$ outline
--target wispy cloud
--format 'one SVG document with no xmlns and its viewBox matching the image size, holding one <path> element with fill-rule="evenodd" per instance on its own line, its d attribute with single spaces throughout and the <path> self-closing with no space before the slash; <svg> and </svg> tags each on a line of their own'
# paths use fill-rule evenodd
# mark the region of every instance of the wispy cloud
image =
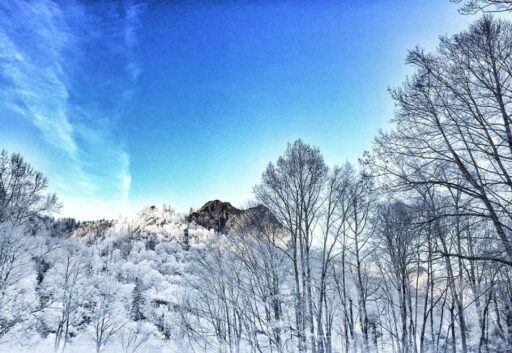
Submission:
<svg viewBox="0 0 512 353">
<path fill-rule="evenodd" d="M 141 72 L 135 54 L 137 43 L 136 31 L 142 9 L 141 5 L 118 6 L 82 4 L 77 2 L 60 3 L 43 0 L 0 3 L 0 102 L 7 111 L 29 121 L 40 133 L 41 137 L 62 165 L 61 173 L 49 176 L 52 187 L 60 196 L 64 203 L 64 215 L 79 211 L 81 217 L 98 216 L 92 209 L 106 211 L 119 212 L 127 207 L 131 182 L 129 155 L 120 137 L 114 133 L 121 123 L 124 107 L 135 88 L 136 81 Z"/>
</svg>

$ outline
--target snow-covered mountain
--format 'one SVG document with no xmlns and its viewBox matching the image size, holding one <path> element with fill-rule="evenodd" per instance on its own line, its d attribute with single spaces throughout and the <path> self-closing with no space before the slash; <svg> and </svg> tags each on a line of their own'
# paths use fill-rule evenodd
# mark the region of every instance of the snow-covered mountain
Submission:
<svg viewBox="0 0 512 353">
<path fill-rule="evenodd" d="M 245 209 L 239 209 L 226 202 L 218 200 L 213 200 L 205 203 L 201 208 L 186 215 L 175 211 L 172 207 L 166 204 L 153 205 L 145 207 L 131 216 L 115 220 L 103 220 L 79 222 L 75 222 L 72 228 L 67 230 L 72 237 L 80 238 L 87 237 L 104 237 L 110 233 L 125 233 L 134 236 L 145 237 L 158 234 L 170 240 L 184 242 L 186 237 L 205 233 L 207 234 L 216 233 L 227 234 L 239 227 L 261 219 L 278 225 L 278 221 L 265 206 L 259 205 Z"/>
</svg>

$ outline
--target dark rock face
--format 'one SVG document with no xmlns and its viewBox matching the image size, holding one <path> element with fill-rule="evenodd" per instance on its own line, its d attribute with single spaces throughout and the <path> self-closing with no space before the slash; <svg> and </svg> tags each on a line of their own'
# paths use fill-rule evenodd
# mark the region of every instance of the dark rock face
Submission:
<svg viewBox="0 0 512 353">
<path fill-rule="evenodd" d="M 213 229 L 216 231 L 223 233 L 227 233 L 230 229 L 226 229 L 226 225 L 229 220 L 240 215 L 243 211 L 236 208 L 228 202 L 223 202 L 219 200 L 214 200 L 208 202 L 197 211 L 190 214 L 187 218 L 187 222 L 194 222 L 208 229 Z"/>
<path fill-rule="evenodd" d="M 278 224 L 277 220 L 265 206 L 260 205 L 243 210 L 237 209 L 229 203 L 218 200 L 209 201 L 198 210 L 190 214 L 187 218 L 187 222 L 194 222 L 208 229 L 213 229 L 218 232 L 223 233 L 227 233 L 241 223 L 245 223 L 255 221 L 259 219 L 264 219 L 273 223 Z"/>
</svg>

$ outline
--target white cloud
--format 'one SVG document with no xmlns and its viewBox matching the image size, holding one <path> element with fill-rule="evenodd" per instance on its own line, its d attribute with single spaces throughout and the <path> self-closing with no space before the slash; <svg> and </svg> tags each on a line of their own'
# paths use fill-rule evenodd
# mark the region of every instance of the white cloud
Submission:
<svg viewBox="0 0 512 353">
<path fill-rule="evenodd" d="M 64 202 L 63 215 L 84 218 L 109 217 L 128 207 L 131 182 L 129 156 L 122 143 L 114 133 L 122 115 L 123 97 L 130 96 L 141 70 L 135 58 L 134 51 L 137 44 L 136 29 L 142 7 L 138 5 L 127 6 L 121 13 L 101 18 L 102 11 L 92 11 L 91 6 L 73 2 L 58 4 L 52 1 L 43 0 L 32 2 L 19 1 L 0 4 L 0 104 L 8 111 L 29 121 L 39 132 L 46 145 L 51 158 L 59 158 L 56 162 L 62 166 L 58 173 L 49 174 L 50 186 Z M 125 61 L 119 64 L 128 77 L 111 90 L 118 93 L 111 98 L 108 111 L 80 97 L 92 89 L 86 84 L 104 84 L 119 78 L 104 75 L 85 79 L 79 75 L 89 74 L 91 68 L 83 67 L 95 53 L 89 49 L 95 40 L 108 48 L 108 40 L 124 57 Z M 97 24 L 114 20 L 120 21 L 103 27 Z M 117 10 L 105 7 L 105 14 Z M 123 38 L 122 44 L 117 40 Z M 98 214 L 98 210 L 106 213 Z"/>
</svg>

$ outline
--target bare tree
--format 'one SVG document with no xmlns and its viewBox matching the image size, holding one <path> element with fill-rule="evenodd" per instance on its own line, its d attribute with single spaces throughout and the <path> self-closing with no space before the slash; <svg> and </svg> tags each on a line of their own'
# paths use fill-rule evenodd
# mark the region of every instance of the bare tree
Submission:
<svg viewBox="0 0 512 353">
<path fill-rule="evenodd" d="M 295 286 L 295 313 L 296 317 L 295 328 L 297 337 L 298 353 L 307 351 L 306 335 L 311 338 L 310 345 L 312 352 L 316 352 L 316 344 L 314 328 L 311 267 L 313 234 L 319 214 L 325 200 L 323 193 L 327 178 L 328 169 L 318 149 L 305 144 L 302 140 L 297 140 L 293 144 L 289 144 L 284 155 L 278 159 L 276 165 L 270 163 L 262 176 L 262 183 L 254 188 L 258 200 L 270 209 L 290 234 L 290 246 L 289 253 L 293 266 Z"/>
<path fill-rule="evenodd" d="M 378 216 L 378 228 L 375 235 L 382 239 L 381 243 L 383 258 L 379 260 L 387 270 L 381 272 L 390 274 L 390 281 L 397 294 L 400 326 L 400 335 L 397 346 L 397 351 L 405 353 L 417 351 L 416 342 L 416 328 L 417 302 L 413 303 L 413 291 L 414 283 L 411 283 L 411 278 L 416 269 L 416 261 L 418 253 L 417 243 L 418 243 L 420 232 L 414 229 L 412 218 L 412 213 L 408 206 L 403 203 L 391 201 L 382 205 L 379 209 Z"/>
<path fill-rule="evenodd" d="M 505 12 L 512 11 L 512 0 L 451 0 L 452 2 L 457 3 L 462 3 L 463 5 L 460 9 L 461 14 L 474 14 L 480 12 Z"/>
<path fill-rule="evenodd" d="M 510 111 L 511 98 L 512 50 L 512 27 L 509 23 L 486 16 L 471 26 L 469 30 L 451 38 L 442 37 L 437 54 L 427 54 L 419 48 L 409 53 L 408 62 L 416 68 L 416 74 L 401 87 L 391 91 L 398 107 L 395 120 L 397 128 L 391 133 L 381 134 L 377 140 L 379 158 L 373 161 L 380 167 L 380 171 L 397 179 L 401 186 L 411 187 L 425 185 L 461 193 L 461 208 L 457 209 L 458 214 L 481 218 L 489 221 L 495 229 L 496 239 L 503 250 L 497 250 L 492 253 L 479 254 L 474 257 L 512 264 L 512 236 L 511 231 L 512 209 L 509 201 L 512 196 L 512 133 Z"/>
<path fill-rule="evenodd" d="M 39 240 L 28 231 L 31 225 L 29 221 L 54 211 L 58 208 L 56 196 L 43 194 L 48 183 L 41 173 L 37 172 L 18 154 L 9 154 L 4 149 L 0 154 L 0 305 L 2 309 L 0 313 L 0 337 L 4 335 L 23 322 L 29 319 L 39 305 L 35 300 L 28 300 L 34 288 L 28 287 L 26 279 L 33 273 L 33 258 L 36 254 Z"/>
<path fill-rule="evenodd" d="M 265 207 L 254 207 L 252 212 L 241 217 L 229 236 L 236 261 L 238 271 L 241 275 L 239 284 L 244 292 L 248 293 L 248 299 L 245 303 L 245 308 L 250 307 L 252 314 L 244 319 L 252 322 L 249 326 L 258 333 L 267 337 L 269 344 L 258 344 L 259 347 L 265 347 L 271 351 L 275 349 L 278 353 L 282 353 L 288 344 L 285 313 L 283 311 L 283 302 L 285 301 L 284 288 L 286 281 L 289 277 L 289 260 L 282 250 L 288 240 L 287 235 L 272 214 Z"/>
<path fill-rule="evenodd" d="M 318 295 L 316 306 L 317 344 L 318 351 L 322 353 L 325 352 L 331 353 L 332 349 L 331 335 L 333 322 L 329 320 L 328 313 L 329 307 L 327 303 L 327 299 L 329 283 L 333 274 L 331 272 L 334 265 L 334 261 L 340 254 L 340 247 L 341 239 L 348 226 L 348 221 L 353 210 L 350 206 L 354 200 L 354 181 L 356 178 L 355 173 L 351 165 L 347 163 L 342 168 L 335 168 L 330 175 L 326 184 L 324 206 L 322 212 L 322 218 L 320 223 L 321 233 L 318 237 L 321 243 L 320 248 L 319 264 Z"/>
<path fill-rule="evenodd" d="M 132 322 L 124 325 L 120 332 L 121 344 L 124 353 L 135 353 L 141 349 L 151 338 L 154 334 L 154 328 L 150 324 L 139 322 L 136 323 Z"/>
<path fill-rule="evenodd" d="M 126 317 L 123 306 L 120 302 L 121 297 L 119 292 L 118 283 L 107 275 L 103 274 L 99 276 L 99 282 L 95 285 L 96 293 L 94 293 L 94 298 L 91 313 L 91 318 L 92 334 L 96 349 L 96 353 L 100 353 L 103 348 L 114 338 L 126 323 L 124 317 Z"/>
<path fill-rule="evenodd" d="M 39 216 L 53 212 L 57 210 L 59 206 L 55 195 L 51 194 L 43 194 L 48 185 L 47 180 L 41 173 L 36 171 L 18 154 L 9 154 L 3 149 L 0 153 L 0 223 L 8 221 L 14 225 L 19 225 L 24 223 L 32 217 Z"/>
<path fill-rule="evenodd" d="M 50 299 L 52 303 L 47 310 L 55 311 L 56 313 L 54 348 L 55 353 L 59 351 L 64 352 L 70 339 L 73 330 L 75 326 L 81 326 L 84 324 L 83 319 L 80 314 L 81 310 L 86 307 L 91 299 L 92 289 L 91 285 L 88 279 L 91 275 L 91 266 L 78 244 L 70 244 L 59 252 L 60 260 L 49 270 L 44 282 L 44 294 Z"/>
</svg>

